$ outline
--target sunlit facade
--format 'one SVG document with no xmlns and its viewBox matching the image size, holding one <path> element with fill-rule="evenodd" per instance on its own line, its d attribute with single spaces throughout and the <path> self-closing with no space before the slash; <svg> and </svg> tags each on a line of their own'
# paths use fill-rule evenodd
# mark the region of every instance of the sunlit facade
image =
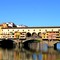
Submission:
<svg viewBox="0 0 60 60">
<path fill-rule="evenodd" d="M 3 38 L 26 38 L 26 37 L 37 37 L 38 36 L 40 38 L 44 39 L 44 40 L 47 40 L 50 39 L 51 40 L 51 39 L 54 39 L 54 40 L 60 40 L 60 26 L 49 26 L 49 27 L 47 26 L 47 27 L 28 27 L 28 26 L 25 27 L 25 26 L 24 27 L 18 27 L 13 22 L 12 25 L 9 23 L 8 24 L 4 23 L 0 25 L 0 38 L 4 39 Z M 10 27 L 10 25 L 13 27 Z M 9 24 L 10 24 L 10 25 Z"/>
<path fill-rule="evenodd" d="M 14 28 L 15 27 L 11 28 L 2 28 L 2 38 L 17 38 L 18 34 L 20 39 L 21 36 L 26 37 L 30 37 L 35 36 L 35 35 L 40 37 L 41 38 L 46 40 L 49 39 L 55 39 L 53 40 L 57 39 L 55 40 L 60 40 L 60 27 L 22 27 L 16 28 L 18 27 Z"/>
</svg>

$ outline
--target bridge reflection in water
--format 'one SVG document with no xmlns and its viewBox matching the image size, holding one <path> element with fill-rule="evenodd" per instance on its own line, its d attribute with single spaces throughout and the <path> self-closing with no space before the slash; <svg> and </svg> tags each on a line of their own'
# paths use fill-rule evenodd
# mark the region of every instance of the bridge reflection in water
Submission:
<svg viewBox="0 0 60 60">
<path fill-rule="evenodd" d="M 13 48 L 10 50 L 6 49 L 8 48 L 4 49 L 0 48 L 0 60 L 60 60 L 60 51 L 54 50 L 54 48 L 48 48 L 46 47 L 47 45 L 42 46 L 38 47 L 37 47 L 39 43 L 32 43 L 31 46 L 29 45 L 31 49 L 29 49 L 29 50 L 22 47 L 21 48 L 15 47 L 17 48 Z M 34 47 L 36 48 L 33 48 Z M 39 49 L 40 49 L 40 50 L 39 51 Z"/>
</svg>

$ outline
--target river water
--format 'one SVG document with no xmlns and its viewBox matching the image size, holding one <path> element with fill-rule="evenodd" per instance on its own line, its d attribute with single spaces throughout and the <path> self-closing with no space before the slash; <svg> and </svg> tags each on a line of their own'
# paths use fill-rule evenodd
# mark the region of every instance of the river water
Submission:
<svg viewBox="0 0 60 60">
<path fill-rule="evenodd" d="M 4 49 L 0 47 L 0 60 L 60 60 L 60 51 L 54 50 L 54 48 L 49 48 L 45 47 L 45 44 L 44 47 L 38 47 L 37 49 L 37 44 L 35 47 L 35 45 L 33 45 L 37 43 L 32 43 L 30 47 L 32 46 L 33 49 L 29 50 L 22 47 L 18 48 L 20 47 L 18 47 L 10 49 L 6 49 L 8 48 Z M 33 48 L 34 47 L 36 48 Z M 34 51 L 34 49 L 35 49 L 35 50 Z M 39 51 L 39 49 L 40 49 L 40 50 Z M 45 50 L 44 51 L 44 49 L 45 49 Z"/>
</svg>

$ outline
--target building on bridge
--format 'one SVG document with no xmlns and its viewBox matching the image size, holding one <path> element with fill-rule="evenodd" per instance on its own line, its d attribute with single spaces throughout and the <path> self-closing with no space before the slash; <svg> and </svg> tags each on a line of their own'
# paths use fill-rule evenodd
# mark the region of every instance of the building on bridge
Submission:
<svg viewBox="0 0 60 60">
<path fill-rule="evenodd" d="M 16 38 L 25 39 L 26 37 L 30 37 L 37 38 L 38 37 L 43 39 L 46 40 L 50 39 L 51 41 L 51 39 L 56 40 L 60 40 L 60 26 L 52 26 L 38 27 L 31 27 L 25 26 L 27 27 L 23 26 L 25 27 L 17 27 L 15 24 L 15 28 L 13 25 L 13 27 L 9 27 L 8 24 L 4 23 L 2 24 L 0 24 L 0 39 L 7 38 Z M 10 25 L 11 25 L 11 24 L 10 23 Z"/>
<path fill-rule="evenodd" d="M 10 27 L 6 28 L 0 28 L 0 38 L 20 38 L 33 37 L 37 37 L 37 36 L 45 40 L 52 39 L 56 40 L 60 40 L 60 27 L 58 26 L 52 27 L 54 26 L 50 27 L 18 27 L 8 28 Z"/>
</svg>

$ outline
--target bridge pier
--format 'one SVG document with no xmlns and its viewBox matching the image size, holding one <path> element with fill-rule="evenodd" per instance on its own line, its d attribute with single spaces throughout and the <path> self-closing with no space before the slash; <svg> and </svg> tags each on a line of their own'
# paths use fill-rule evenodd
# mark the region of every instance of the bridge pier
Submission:
<svg viewBox="0 0 60 60">
<path fill-rule="evenodd" d="M 48 47 L 54 47 L 54 43 L 52 39 L 51 41 L 48 41 Z"/>
<path fill-rule="evenodd" d="M 23 46 L 22 42 L 23 43 L 22 39 L 19 43 L 19 47 L 22 47 Z"/>
<path fill-rule="evenodd" d="M 18 39 L 13 41 L 16 43 L 16 47 L 20 47 L 18 48 L 22 47 L 22 43 L 23 41 Z"/>
<path fill-rule="evenodd" d="M 58 42 L 60 42 L 60 41 L 55 40 L 57 41 L 51 40 L 47 40 L 49 41 L 41 41 L 44 43 L 48 44 L 48 47 L 54 47 L 54 44 Z"/>
<path fill-rule="evenodd" d="M 41 49 L 43 44 L 47 44 L 49 48 L 50 47 L 54 47 L 54 44 L 58 42 L 60 42 L 60 41 L 56 40 L 46 40 L 38 39 L 41 41 L 38 43 L 41 43 L 41 47 L 40 45 Z M 22 42 L 23 43 L 28 40 L 20 40 L 18 39 L 13 41 L 17 42 L 16 43 L 17 47 L 22 47 L 23 46 Z M 38 46 L 37 49 L 39 46 L 38 44 Z M 29 40 L 31 40 L 30 38 Z"/>
</svg>

